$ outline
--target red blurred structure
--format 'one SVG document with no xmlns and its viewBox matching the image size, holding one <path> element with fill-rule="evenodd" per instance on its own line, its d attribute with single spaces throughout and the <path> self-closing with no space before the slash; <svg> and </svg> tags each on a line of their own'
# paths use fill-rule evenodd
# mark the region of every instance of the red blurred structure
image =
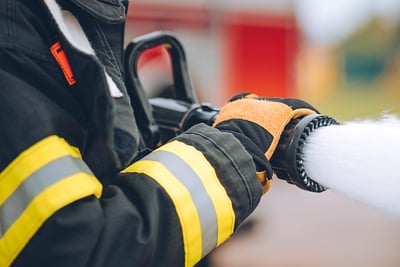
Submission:
<svg viewBox="0 0 400 267">
<path fill-rule="evenodd" d="M 289 14 L 267 14 L 234 13 L 230 14 L 225 14 L 225 19 L 222 27 L 224 27 L 224 37 L 228 56 L 227 58 L 226 71 L 229 83 L 227 87 L 235 91 L 242 91 L 247 88 L 251 91 L 260 95 L 287 97 L 293 94 L 296 88 L 294 69 L 299 36 L 294 17 Z"/>
<path fill-rule="evenodd" d="M 262 95 L 282 97 L 294 96 L 296 94 L 295 63 L 300 36 L 295 17 L 292 11 L 275 13 L 271 12 L 259 12 L 217 9 L 205 5 L 177 4 L 158 4 L 145 3 L 137 2 L 132 2 L 128 15 L 128 27 L 137 35 L 159 30 L 165 30 L 189 32 L 207 38 L 212 34 L 217 36 L 220 52 L 216 58 L 212 58 L 208 66 L 213 66 L 218 60 L 218 65 L 221 69 L 220 74 L 213 86 L 217 83 L 218 88 L 230 88 L 219 91 L 219 97 L 226 99 L 238 92 L 249 91 Z"/>
</svg>

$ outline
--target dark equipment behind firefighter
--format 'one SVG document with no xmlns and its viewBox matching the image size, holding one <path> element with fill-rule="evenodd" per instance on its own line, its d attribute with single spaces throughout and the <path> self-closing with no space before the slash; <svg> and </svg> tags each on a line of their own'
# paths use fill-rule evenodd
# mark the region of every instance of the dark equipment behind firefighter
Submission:
<svg viewBox="0 0 400 267">
<path fill-rule="evenodd" d="M 236 96 L 220 110 L 213 125 L 197 123 L 151 151 L 145 147 L 140 125 L 136 123 L 131 100 L 125 84 L 124 67 L 124 25 L 129 1 L 115 0 L 1 0 L 0 6 L 0 266 L 193 266 L 232 235 L 242 222 L 251 214 L 270 185 L 273 173 L 270 162 L 285 126 L 293 119 L 317 113 L 313 107 L 303 101 L 294 99 L 268 99 L 246 94 Z"/>
</svg>

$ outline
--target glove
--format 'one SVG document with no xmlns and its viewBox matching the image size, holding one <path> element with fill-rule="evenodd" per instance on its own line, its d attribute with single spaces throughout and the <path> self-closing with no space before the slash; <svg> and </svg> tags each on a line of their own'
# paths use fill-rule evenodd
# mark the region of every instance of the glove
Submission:
<svg viewBox="0 0 400 267">
<path fill-rule="evenodd" d="M 287 124 L 293 119 L 319 112 L 309 104 L 299 99 L 279 98 L 267 98 L 248 93 L 242 93 L 233 97 L 226 105 L 222 107 L 213 125 L 216 128 L 222 131 L 232 133 L 243 145 L 253 158 L 256 166 L 257 175 L 264 189 L 264 193 L 268 190 L 271 184 L 273 172 L 270 162 L 269 162 L 277 146 L 281 136 Z"/>
</svg>

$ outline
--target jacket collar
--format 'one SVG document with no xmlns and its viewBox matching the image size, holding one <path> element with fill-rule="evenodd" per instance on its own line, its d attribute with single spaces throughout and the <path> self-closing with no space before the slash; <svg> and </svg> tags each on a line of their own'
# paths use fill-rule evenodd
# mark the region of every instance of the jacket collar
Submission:
<svg viewBox="0 0 400 267">
<path fill-rule="evenodd" d="M 57 25 L 60 31 L 68 42 L 76 49 L 88 55 L 95 56 L 95 51 L 92 47 L 88 39 L 79 22 L 76 18 L 71 12 L 60 9 L 62 8 L 57 4 L 56 0 L 44 0 L 44 2 Z M 106 78 L 109 90 L 111 96 L 115 98 L 119 98 L 123 96 L 121 91 L 109 75 L 104 68 L 104 73 Z"/>
<path fill-rule="evenodd" d="M 98 19 L 104 22 L 109 23 L 120 23 L 125 21 L 125 7 L 120 0 L 70 0 L 78 6 Z"/>
</svg>

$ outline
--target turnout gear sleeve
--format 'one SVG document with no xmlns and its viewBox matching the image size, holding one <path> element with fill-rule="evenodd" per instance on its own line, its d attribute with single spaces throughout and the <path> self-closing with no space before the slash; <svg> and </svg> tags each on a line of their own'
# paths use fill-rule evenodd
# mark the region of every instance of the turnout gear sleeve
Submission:
<svg viewBox="0 0 400 267">
<path fill-rule="evenodd" d="M 278 144 L 280 137 L 288 123 L 293 119 L 312 114 L 317 113 L 317 110 L 309 104 L 299 99 L 281 98 L 270 98 L 262 97 L 249 93 L 242 93 L 233 97 L 226 105 L 222 107 L 214 123 L 214 127 L 222 131 L 232 133 L 242 143 L 252 156 L 257 168 L 257 174 L 265 192 L 269 189 L 272 179 L 273 170 L 269 162 Z"/>
<path fill-rule="evenodd" d="M 14 139 L 11 133 L 22 126 L 6 126 L 11 131 L 6 141 L 2 132 L 2 147 L 8 141 L 7 154 L 3 149 L 1 156 L 3 169 L 0 173 L 0 208 L 1 218 L 0 261 L 2 266 L 192 266 L 229 237 L 244 218 L 248 216 L 258 203 L 261 193 L 261 188 L 253 174 L 255 168 L 244 167 L 251 164 L 251 159 L 234 139 L 204 125 L 197 126 L 111 177 L 112 184 L 103 186 L 85 163 L 79 148 L 72 146 L 74 138 L 59 131 L 55 125 L 70 122 L 67 115 L 60 111 L 55 112 L 52 107 L 48 112 L 58 113 L 54 120 L 32 119 L 32 124 L 46 125 L 54 131 L 53 135 L 46 131 L 40 131 L 41 140 L 33 141 L 38 137 L 22 136 L 20 131 Z M 30 107 L 29 113 L 46 112 L 41 102 L 41 108 Z M 23 106 L 18 105 L 11 111 L 21 117 L 28 115 L 19 114 L 17 108 Z"/>
<path fill-rule="evenodd" d="M 251 157 L 237 140 L 230 135 L 205 125 L 197 125 L 170 142 L 118 172 L 100 173 L 93 162 L 113 158 L 98 154 L 98 158 L 91 158 L 92 166 L 86 160 L 96 152 L 86 153 L 89 148 L 103 153 L 107 150 L 93 145 L 86 147 L 91 137 L 84 121 L 79 121 L 81 111 L 75 110 L 76 114 L 67 112 L 66 106 L 75 102 L 55 86 L 46 91 L 41 91 L 17 77 L 8 69 L 0 69 L 0 123 L 4 126 L 0 132 L 0 242 L 0 266 L 192 266 L 230 236 L 241 222 L 252 212 L 260 200 L 262 189 L 255 176 L 255 167 Z M 51 93 L 65 95 L 64 101 L 59 103 L 52 100 Z M 44 78 L 47 74 L 39 72 L 26 79 Z"/>
<path fill-rule="evenodd" d="M 0 121 L 2 127 L 0 134 L 0 238 L 0 266 L 192 266 L 230 236 L 236 228 L 254 209 L 260 200 L 262 189 L 255 176 L 255 166 L 251 157 L 237 140 L 230 135 L 205 125 L 197 125 L 170 142 L 120 171 L 103 173 L 97 166 L 116 159 L 107 154 L 103 143 L 90 144 L 91 138 L 96 138 L 87 126 L 87 118 L 80 106 L 63 86 L 57 86 L 56 80 L 64 80 L 63 75 L 51 76 L 32 65 L 28 76 L 18 77 L 20 71 L 1 65 L 0 72 Z M 4 52 L 0 54 L 1 63 L 4 58 L 41 63 L 26 55 Z M 50 68 L 56 69 L 57 65 L 48 61 Z"/>
</svg>

